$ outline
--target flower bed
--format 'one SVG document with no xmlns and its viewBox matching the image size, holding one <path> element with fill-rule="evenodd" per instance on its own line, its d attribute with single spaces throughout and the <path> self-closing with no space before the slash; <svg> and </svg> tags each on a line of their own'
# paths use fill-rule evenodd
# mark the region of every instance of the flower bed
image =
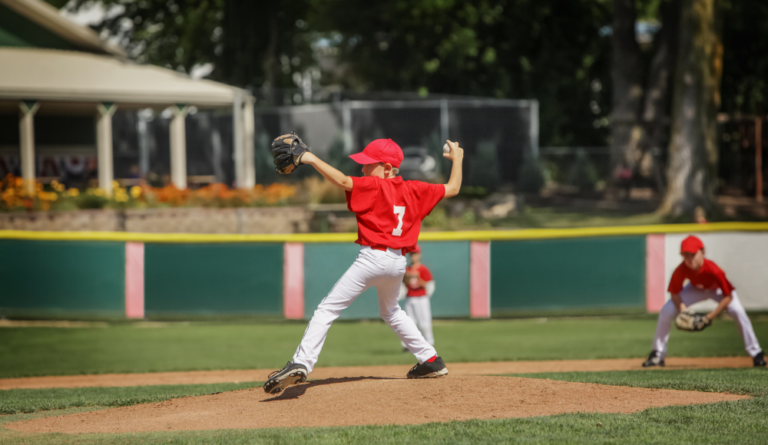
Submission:
<svg viewBox="0 0 768 445">
<path fill-rule="evenodd" d="M 181 190 L 172 185 L 161 188 L 145 186 L 121 187 L 117 182 L 113 182 L 113 193 L 109 196 L 104 189 L 90 188 L 82 192 L 75 188 L 68 189 L 61 183 L 53 180 L 48 186 L 35 182 L 34 193 L 28 194 L 23 186 L 23 179 L 8 174 L 0 183 L 0 212 L 94 209 L 118 209 L 184 207 L 222 208 L 275 206 L 293 203 L 297 193 L 297 186 L 275 183 L 267 186 L 257 185 L 251 189 L 232 189 L 223 184 L 212 184 L 196 190 L 185 189 Z"/>
</svg>

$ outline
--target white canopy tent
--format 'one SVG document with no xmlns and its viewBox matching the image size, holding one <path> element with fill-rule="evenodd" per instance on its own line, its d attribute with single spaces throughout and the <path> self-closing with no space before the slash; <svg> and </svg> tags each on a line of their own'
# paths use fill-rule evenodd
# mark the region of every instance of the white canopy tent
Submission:
<svg viewBox="0 0 768 445">
<path fill-rule="evenodd" d="M 22 176 L 29 190 L 34 186 L 35 170 L 34 115 L 41 106 L 52 113 L 93 112 L 96 118 L 99 187 L 111 193 L 113 174 L 112 151 L 112 115 L 117 107 L 137 109 L 141 108 L 172 109 L 174 114 L 170 134 L 172 183 L 179 188 L 187 188 L 186 161 L 185 118 L 189 106 L 204 107 L 232 107 L 236 183 L 238 187 L 249 188 L 255 186 L 253 98 L 247 91 L 220 83 L 206 80 L 194 80 L 184 74 L 156 66 L 136 64 L 123 57 L 121 50 L 104 44 L 92 30 L 75 24 L 60 16 L 54 8 L 36 0 L 0 0 L 1 3 L 85 49 L 85 51 L 21 47 L 0 47 L 0 111 L 20 110 L 20 143 Z"/>
</svg>

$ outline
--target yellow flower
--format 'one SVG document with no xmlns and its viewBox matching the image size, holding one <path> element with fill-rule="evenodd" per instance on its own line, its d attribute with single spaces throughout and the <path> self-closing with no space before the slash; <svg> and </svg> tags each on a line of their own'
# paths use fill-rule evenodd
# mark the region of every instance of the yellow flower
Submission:
<svg viewBox="0 0 768 445">
<path fill-rule="evenodd" d="M 134 198 L 138 198 L 141 196 L 142 190 L 140 186 L 135 186 L 133 187 L 132 187 L 130 192 L 132 197 Z"/>
<path fill-rule="evenodd" d="M 75 188 L 72 188 L 68 190 L 67 193 L 70 197 L 77 197 L 79 194 L 79 190 Z"/>
<path fill-rule="evenodd" d="M 115 189 L 119 188 L 120 186 L 121 185 L 117 182 L 119 181 L 113 180 L 112 183 L 112 187 Z"/>
</svg>

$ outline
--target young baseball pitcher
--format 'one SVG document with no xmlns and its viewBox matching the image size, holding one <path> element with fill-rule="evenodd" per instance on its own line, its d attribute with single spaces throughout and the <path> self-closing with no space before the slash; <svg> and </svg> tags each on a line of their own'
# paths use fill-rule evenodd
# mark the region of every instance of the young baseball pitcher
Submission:
<svg viewBox="0 0 768 445">
<path fill-rule="evenodd" d="M 328 181 L 345 190 L 348 208 L 357 215 L 358 237 L 356 242 L 361 248 L 355 261 L 318 306 L 291 361 L 282 369 L 271 374 L 263 387 L 267 393 L 274 394 L 291 385 L 304 382 L 317 361 L 331 324 L 358 296 L 371 287 L 377 290 L 380 316 L 397 334 L 418 362 L 407 374 L 408 379 L 445 376 L 448 372 L 441 358 L 398 304 L 399 289 L 406 269 L 405 254 L 413 250 L 418 238 L 421 222 L 441 199 L 456 196 L 461 186 L 463 151 L 456 142 L 447 141 L 449 150 L 443 155 L 453 162 L 450 178 L 447 184 L 432 184 L 416 181 L 405 181 L 396 175 L 403 157 L 402 149 L 390 139 L 373 140 L 362 152 L 349 156 L 362 166 L 363 177 L 349 177 L 316 157 L 294 134 L 278 137 L 273 144 L 273 154 L 278 172 L 289 173 L 301 164 L 310 164 Z"/>
<path fill-rule="evenodd" d="M 732 285 L 726 277 L 724 272 L 712 261 L 705 258 L 704 246 L 701 240 L 694 236 L 689 236 L 681 243 L 681 254 L 684 260 L 676 269 L 671 277 L 668 289 L 672 298 L 663 306 L 659 314 L 656 332 L 653 342 L 653 349 L 642 367 L 664 366 L 672 319 L 681 330 L 699 331 L 705 328 L 725 309 L 734 320 L 742 333 L 746 350 L 753 359 L 754 366 L 766 366 L 764 355 L 753 330 L 751 323 Z M 694 314 L 687 311 L 688 306 L 709 299 L 718 302 L 718 306 L 707 315 Z M 689 284 L 683 286 L 686 279 L 690 280 Z"/>
<path fill-rule="evenodd" d="M 435 288 L 435 283 L 432 275 L 430 271 L 421 261 L 421 249 L 417 244 L 414 249 L 410 254 L 411 264 L 406 270 L 404 277 L 404 282 L 406 289 L 404 309 L 407 314 L 415 323 L 426 340 L 430 345 L 434 346 L 434 338 L 432 330 L 432 320 L 430 299 L 434 292 Z M 404 350 L 408 350 L 403 343 Z"/>
</svg>

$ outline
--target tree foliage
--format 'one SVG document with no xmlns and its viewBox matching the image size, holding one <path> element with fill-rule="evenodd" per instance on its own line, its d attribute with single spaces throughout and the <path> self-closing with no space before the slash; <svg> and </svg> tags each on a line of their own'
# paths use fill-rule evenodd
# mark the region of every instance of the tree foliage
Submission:
<svg viewBox="0 0 768 445">
<path fill-rule="evenodd" d="M 602 145 L 605 139 L 604 118 L 608 113 L 607 87 L 610 83 L 607 73 L 610 38 L 600 31 L 611 23 L 609 2 L 585 0 L 506 0 L 496 1 L 376 0 L 367 2 L 363 9 L 353 0 L 326 0 L 320 2 L 318 28 L 329 33 L 336 33 L 343 67 L 337 81 L 350 88 L 361 90 L 419 91 L 423 93 L 461 94 L 504 98 L 537 98 L 541 103 L 542 145 Z"/>
<path fill-rule="evenodd" d="M 217 54 L 221 52 L 223 8 L 224 0 L 144 0 L 140 1 L 126 0 L 75 0 L 66 7 L 75 11 L 96 5 L 102 6 L 105 11 L 104 19 L 93 28 L 103 36 L 116 39 L 135 60 L 188 72 L 195 66 L 216 62 Z"/>
<path fill-rule="evenodd" d="M 309 70 L 323 70 L 322 85 L 331 85 L 355 91 L 386 91 L 470 95 L 503 98 L 534 98 L 540 101 L 541 145 L 605 145 L 609 142 L 608 125 L 614 84 L 611 63 L 618 60 L 612 53 L 615 0 L 370 0 L 364 3 L 353 0 L 274 0 L 268 3 L 243 0 L 73 0 L 65 7 L 77 9 L 98 3 L 109 13 L 94 29 L 119 40 L 136 60 L 188 72 L 194 67 L 210 63 L 214 68 L 210 78 L 247 88 L 260 89 L 296 88 Z M 634 5 L 638 18 L 662 24 L 652 44 L 640 45 L 640 55 L 632 57 L 633 70 L 625 71 L 634 86 L 640 73 L 643 100 L 630 103 L 636 122 L 629 127 L 643 129 L 642 137 L 633 139 L 632 169 L 639 169 L 650 151 L 667 148 L 673 91 L 672 77 L 678 52 L 675 46 L 682 0 L 620 0 Z M 760 55 L 768 51 L 768 35 L 763 24 L 768 22 L 768 3 L 763 0 L 716 0 L 714 13 L 722 23 L 723 65 L 721 112 L 765 113 L 768 91 L 768 62 Z M 624 28 L 625 43 L 631 44 L 631 26 Z M 618 95 L 626 95 L 631 89 L 619 87 Z M 47 0 L 59 8 L 65 0 Z"/>
<path fill-rule="evenodd" d="M 768 53 L 768 32 L 766 32 L 768 20 L 768 2 L 761 0 L 721 0 L 720 15 L 722 22 L 722 38 L 724 49 L 723 59 L 722 100 L 722 111 L 730 113 L 765 114 L 768 110 L 768 59 L 762 56 Z"/>
<path fill-rule="evenodd" d="M 190 73 L 193 67 L 212 63 L 213 71 L 208 77 L 242 87 L 293 86 L 293 73 L 300 72 L 312 63 L 307 34 L 302 28 L 307 14 L 307 4 L 304 0 L 261 2 L 237 0 L 74 0 L 66 8 L 76 11 L 96 5 L 104 8 L 106 14 L 101 22 L 92 27 L 103 36 L 117 40 L 135 60 Z"/>
</svg>

